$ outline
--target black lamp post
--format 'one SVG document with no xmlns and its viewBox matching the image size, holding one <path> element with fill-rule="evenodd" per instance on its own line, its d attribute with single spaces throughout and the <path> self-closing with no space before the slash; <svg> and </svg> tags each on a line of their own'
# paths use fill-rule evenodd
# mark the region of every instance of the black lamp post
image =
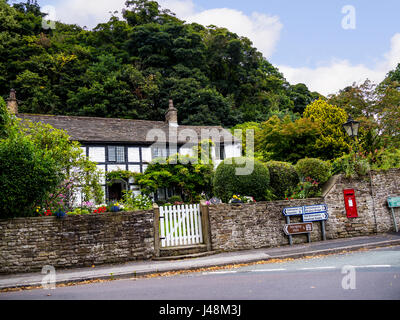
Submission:
<svg viewBox="0 0 400 320">
<path fill-rule="evenodd" d="M 360 124 L 358 121 L 353 120 L 351 116 L 349 116 L 347 122 L 343 124 L 343 127 L 348 135 L 349 136 L 355 141 L 357 136 L 358 136 L 358 132 Z"/>
</svg>

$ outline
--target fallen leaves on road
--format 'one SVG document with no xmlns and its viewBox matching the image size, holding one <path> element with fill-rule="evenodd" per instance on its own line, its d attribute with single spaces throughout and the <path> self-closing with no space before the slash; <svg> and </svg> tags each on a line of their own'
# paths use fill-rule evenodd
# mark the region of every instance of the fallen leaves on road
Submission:
<svg viewBox="0 0 400 320">
<path fill-rule="evenodd" d="M 267 260 L 263 260 L 259 261 L 246 263 L 232 264 L 221 266 L 216 266 L 192 269 L 185 269 L 176 271 L 156 272 L 150 274 L 140 275 L 129 278 L 129 280 L 145 279 L 152 278 L 173 276 L 194 273 L 203 272 L 207 272 L 219 270 L 233 269 L 243 267 L 254 265 L 268 264 L 279 263 L 283 263 L 295 260 L 306 259 L 315 259 L 331 255 L 351 253 L 345 250 L 340 252 L 327 253 L 318 255 L 312 255 L 306 256 L 299 258 L 271 258 Z M 90 284 L 107 282 L 117 280 L 111 273 L 111 278 L 105 279 L 94 279 L 74 282 L 60 283 L 57 284 L 56 287 L 66 287 L 78 285 Z M 28 286 L 13 288 L 8 288 L 0 289 L 0 293 L 7 292 L 12 292 L 25 290 L 40 289 L 44 289 L 40 284 L 35 286 Z M 369 249 L 364 248 L 360 248 L 360 249 L 352 251 L 350 252 L 365 251 Z M 137 272 L 132 272 L 135 274 Z"/>
</svg>

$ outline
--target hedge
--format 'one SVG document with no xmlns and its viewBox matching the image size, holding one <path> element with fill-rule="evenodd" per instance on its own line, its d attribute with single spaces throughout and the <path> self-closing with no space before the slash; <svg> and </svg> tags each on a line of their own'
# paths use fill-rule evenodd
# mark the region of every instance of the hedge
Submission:
<svg viewBox="0 0 400 320">
<path fill-rule="evenodd" d="M 290 163 L 286 162 L 274 161 L 270 161 L 266 163 L 266 165 L 269 171 L 270 177 L 270 187 L 275 199 L 283 199 L 285 196 L 285 192 L 294 190 L 299 182 L 299 177 L 294 166 Z"/>
<path fill-rule="evenodd" d="M 317 181 L 320 185 L 326 182 L 330 178 L 331 174 L 331 165 L 329 161 L 325 161 L 315 158 L 305 158 L 301 159 L 296 163 L 295 168 L 301 180 L 306 179 L 308 177 L 312 179 Z"/>
<path fill-rule="evenodd" d="M 220 163 L 216 170 L 215 175 L 213 180 L 214 192 L 216 196 L 226 203 L 231 199 L 233 195 L 252 196 L 257 201 L 264 200 L 268 189 L 270 180 L 268 168 L 264 164 L 252 158 L 236 157 L 238 158 L 229 158 Z M 251 170 L 246 174 L 236 174 L 238 173 L 236 169 L 240 169 L 244 170 L 245 162 L 251 169 L 251 165 L 254 164 L 253 170 Z"/>
</svg>

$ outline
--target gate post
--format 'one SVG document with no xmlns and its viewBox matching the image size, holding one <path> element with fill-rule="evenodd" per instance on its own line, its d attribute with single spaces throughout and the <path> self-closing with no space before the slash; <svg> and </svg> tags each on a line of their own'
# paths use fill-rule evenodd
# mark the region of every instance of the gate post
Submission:
<svg viewBox="0 0 400 320">
<path fill-rule="evenodd" d="M 212 249 L 211 236 L 209 218 L 209 210 L 208 205 L 207 205 L 205 200 L 201 200 L 200 203 L 200 207 L 202 226 L 203 240 L 206 245 L 207 249 L 207 251 L 211 251 Z"/>
<path fill-rule="evenodd" d="M 155 203 L 153 203 L 153 210 L 154 214 L 153 215 L 154 219 L 153 223 L 154 227 L 154 253 L 155 257 L 159 257 L 160 255 L 160 234 L 159 227 L 160 215 L 159 206 Z"/>
</svg>

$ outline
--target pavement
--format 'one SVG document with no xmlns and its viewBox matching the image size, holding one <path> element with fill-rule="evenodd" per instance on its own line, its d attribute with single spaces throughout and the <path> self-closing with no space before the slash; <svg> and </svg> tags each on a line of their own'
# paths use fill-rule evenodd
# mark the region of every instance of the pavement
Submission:
<svg viewBox="0 0 400 320">
<path fill-rule="evenodd" d="M 102 279 L 119 279 L 136 277 L 158 273 L 201 269 L 215 267 L 251 263 L 262 261 L 266 261 L 274 259 L 301 258 L 308 256 L 313 256 L 355 251 L 363 249 L 370 249 L 391 246 L 400 245 L 400 232 L 396 232 L 376 235 L 341 239 L 337 239 L 308 243 L 269 248 L 264 248 L 231 252 L 218 253 L 208 256 L 179 260 L 157 261 L 152 260 L 144 261 L 135 261 L 122 264 L 104 265 L 92 267 L 64 269 L 56 269 L 56 284 L 67 283 L 76 283 L 93 280 Z M 30 287 L 41 286 L 44 275 L 39 272 L 34 273 L 12 274 L 0 275 L 0 289 Z"/>
</svg>

